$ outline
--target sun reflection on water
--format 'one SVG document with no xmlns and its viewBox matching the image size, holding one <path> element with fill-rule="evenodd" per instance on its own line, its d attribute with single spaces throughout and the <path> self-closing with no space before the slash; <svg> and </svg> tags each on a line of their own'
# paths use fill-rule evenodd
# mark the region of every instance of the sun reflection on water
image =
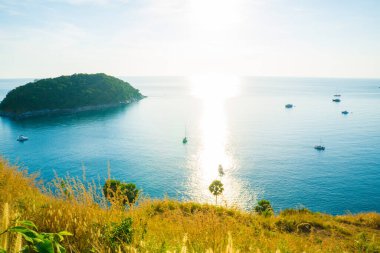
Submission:
<svg viewBox="0 0 380 253">
<path fill-rule="evenodd" d="M 224 185 L 224 192 L 220 199 L 224 204 L 231 205 L 245 206 L 249 201 L 248 188 L 243 182 L 234 177 L 234 173 L 236 172 L 238 165 L 233 153 L 229 140 L 229 136 L 225 104 L 228 99 L 238 96 L 240 82 L 239 78 L 232 76 L 206 76 L 190 77 L 192 95 L 201 100 L 202 106 L 202 115 L 200 123 L 201 141 L 194 159 L 190 161 L 190 166 L 192 170 L 192 174 L 190 180 L 190 192 L 192 198 L 198 201 L 208 202 L 212 203 L 215 199 L 208 190 L 208 187 L 213 180 L 221 180 Z M 222 166 L 224 172 L 223 176 L 219 175 L 218 166 Z"/>
</svg>

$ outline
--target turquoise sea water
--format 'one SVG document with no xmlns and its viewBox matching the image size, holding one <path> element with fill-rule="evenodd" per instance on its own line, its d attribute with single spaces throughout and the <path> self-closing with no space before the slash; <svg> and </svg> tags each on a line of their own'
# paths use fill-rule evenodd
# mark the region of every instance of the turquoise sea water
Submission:
<svg viewBox="0 0 380 253">
<path fill-rule="evenodd" d="M 148 196 L 160 198 L 166 196 L 212 203 L 214 199 L 207 189 L 212 180 L 220 178 L 225 185 L 225 192 L 221 198 L 223 203 L 250 209 L 258 199 L 265 198 L 270 200 L 276 210 L 303 205 L 313 210 L 336 214 L 345 212 L 380 211 L 380 80 L 367 79 L 255 78 L 246 77 L 229 79 L 224 83 L 220 80 L 177 77 L 129 77 L 124 79 L 140 90 L 147 98 L 129 106 L 103 111 L 17 121 L 0 118 L 0 154 L 12 162 L 26 167 L 31 171 L 39 171 L 42 178 L 47 181 L 58 175 L 82 176 L 84 166 L 87 179 L 104 180 L 107 176 L 107 166 L 110 165 L 112 177 L 136 183 Z M 0 100 L 11 89 L 30 80 L 22 79 L 4 80 L 0 81 Z M 15 140 L 22 133 L 31 139 L 23 144 Z M 341 94 L 342 103 L 331 102 L 335 93 Z M 327 147 L 322 153 L 312 147 L 321 143 Z M 225 174 L 222 178 L 218 174 L 219 163 L 223 166 Z M 185 146 L 181 143 L 186 131 L 189 141 Z M 283 108 L 286 103 L 292 103 L 296 106 L 292 109 Z M 348 110 L 351 114 L 341 115 L 342 110 Z"/>
</svg>

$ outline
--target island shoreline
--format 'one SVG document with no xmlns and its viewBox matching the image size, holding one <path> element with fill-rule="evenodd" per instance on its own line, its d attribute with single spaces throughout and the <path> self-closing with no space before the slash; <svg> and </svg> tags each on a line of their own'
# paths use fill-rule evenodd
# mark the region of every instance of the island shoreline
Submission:
<svg viewBox="0 0 380 253">
<path fill-rule="evenodd" d="M 92 105 L 84 106 L 76 108 L 54 109 L 48 109 L 31 111 L 20 113 L 16 113 L 10 112 L 0 111 L 0 116 L 9 118 L 15 120 L 21 120 L 44 116 L 68 115 L 73 114 L 84 112 L 101 110 L 106 109 L 115 108 L 120 106 L 127 105 L 138 102 L 148 96 L 143 96 L 140 98 L 132 98 L 132 99 L 115 103 L 96 105 Z"/>
</svg>

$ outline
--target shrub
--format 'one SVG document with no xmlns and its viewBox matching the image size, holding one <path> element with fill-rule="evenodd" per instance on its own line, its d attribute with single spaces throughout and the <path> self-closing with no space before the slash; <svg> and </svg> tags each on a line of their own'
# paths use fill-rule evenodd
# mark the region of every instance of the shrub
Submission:
<svg viewBox="0 0 380 253">
<path fill-rule="evenodd" d="M 259 215 L 264 215 L 265 217 L 270 216 L 273 214 L 273 210 L 271 205 L 269 201 L 264 199 L 258 202 L 258 206 L 257 204 L 254 209 L 256 213 L 261 214 Z"/>
<path fill-rule="evenodd" d="M 293 220 L 279 219 L 281 220 L 276 221 L 275 224 L 278 229 L 283 232 L 290 233 L 295 232 L 297 228 L 297 223 Z"/>
<path fill-rule="evenodd" d="M 46 252 L 51 253 L 58 252 L 62 253 L 66 252 L 65 248 L 60 244 L 64 240 L 64 236 L 71 236 L 72 234 L 66 231 L 62 231 L 58 233 L 41 233 L 37 232 L 37 227 L 33 222 L 29 221 L 17 221 L 18 225 L 7 228 L 5 231 L 0 231 L 0 235 L 8 233 L 14 233 L 19 235 L 14 246 L 13 244 L 12 250 L 20 252 Z M 26 242 L 25 246 L 22 246 L 22 242 L 20 236 L 22 236 Z M 0 252 L 7 252 L 5 246 L 5 249 L 0 248 Z"/>
<path fill-rule="evenodd" d="M 115 248 L 119 245 L 124 243 L 129 244 L 132 242 L 133 234 L 132 224 L 132 220 L 131 218 L 127 218 L 123 220 L 122 221 L 122 222 L 118 224 L 114 224 L 108 236 L 108 239 L 110 243 L 111 247 Z"/>
<path fill-rule="evenodd" d="M 132 183 L 124 183 L 117 180 L 109 179 L 108 179 L 104 185 L 103 188 L 103 192 L 105 196 L 112 204 L 123 205 L 129 204 L 129 206 L 131 206 L 137 201 L 139 194 L 139 189 L 137 189 L 136 185 Z"/>
</svg>

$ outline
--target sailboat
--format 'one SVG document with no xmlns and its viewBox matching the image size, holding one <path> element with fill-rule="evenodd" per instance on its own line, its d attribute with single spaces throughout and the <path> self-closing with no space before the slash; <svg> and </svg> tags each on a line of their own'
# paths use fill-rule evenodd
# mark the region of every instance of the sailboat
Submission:
<svg viewBox="0 0 380 253">
<path fill-rule="evenodd" d="M 218 168 L 219 176 L 223 176 L 225 174 L 223 168 L 221 164 L 219 164 Z"/>
<path fill-rule="evenodd" d="M 187 137 L 187 132 L 185 127 L 185 136 L 182 141 L 183 144 L 186 144 L 188 142 Z"/>
<path fill-rule="evenodd" d="M 315 145 L 314 148 L 315 149 L 319 151 L 324 151 L 325 149 L 325 145 L 324 147 L 321 143 L 321 139 L 320 141 L 320 145 Z"/>
</svg>

